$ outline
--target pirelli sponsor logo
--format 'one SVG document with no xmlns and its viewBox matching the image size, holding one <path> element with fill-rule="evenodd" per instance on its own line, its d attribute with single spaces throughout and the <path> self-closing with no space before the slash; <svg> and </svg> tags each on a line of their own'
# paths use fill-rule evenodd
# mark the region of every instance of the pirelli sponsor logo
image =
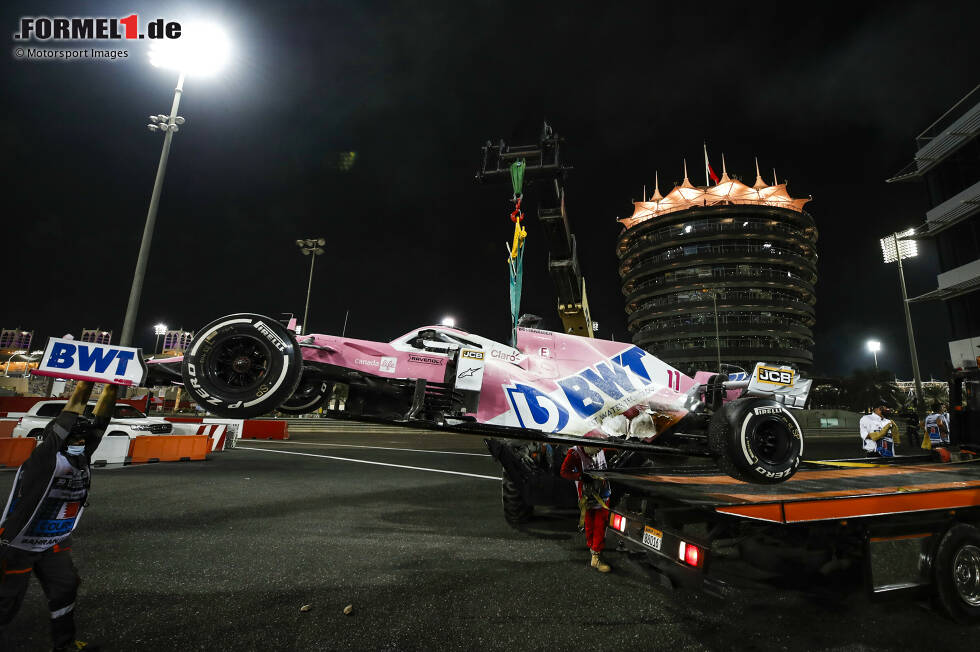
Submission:
<svg viewBox="0 0 980 652">
<path fill-rule="evenodd" d="M 476 360 L 484 360 L 484 352 L 480 351 L 464 349 L 461 354 L 463 358 L 471 359 Z"/>
<path fill-rule="evenodd" d="M 793 384 L 794 374 L 793 370 L 774 368 L 773 367 L 759 366 L 757 373 L 757 380 L 760 382 L 784 386 L 789 386 Z"/>
<path fill-rule="evenodd" d="M 411 363 L 434 365 L 440 365 L 444 362 L 444 358 L 414 354 L 410 354 L 407 360 Z"/>
</svg>

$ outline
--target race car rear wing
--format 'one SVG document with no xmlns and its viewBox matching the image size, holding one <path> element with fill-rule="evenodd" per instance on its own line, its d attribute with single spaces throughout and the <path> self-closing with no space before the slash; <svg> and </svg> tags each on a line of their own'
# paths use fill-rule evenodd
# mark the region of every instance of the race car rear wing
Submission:
<svg viewBox="0 0 980 652">
<path fill-rule="evenodd" d="M 769 398 L 775 400 L 788 408 L 803 409 L 806 403 L 812 382 L 812 379 L 799 379 L 797 371 L 787 365 L 780 366 L 759 362 L 746 380 L 724 382 L 725 389 L 744 389 L 743 395 L 748 396 Z"/>
</svg>

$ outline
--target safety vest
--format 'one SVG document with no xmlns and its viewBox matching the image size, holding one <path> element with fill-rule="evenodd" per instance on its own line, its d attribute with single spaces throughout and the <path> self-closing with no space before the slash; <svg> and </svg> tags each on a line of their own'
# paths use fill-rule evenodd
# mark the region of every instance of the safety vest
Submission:
<svg viewBox="0 0 980 652">
<path fill-rule="evenodd" d="M 932 444 L 949 443 L 949 422 L 943 413 L 931 413 L 925 419 L 925 429 L 930 438 Z M 945 433 L 942 432 L 939 426 L 940 418 L 946 424 Z"/>
<path fill-rule="evenodd" d="M 76 469 L 62 453 L 58 451 L 54 469 L 47 483 L 47 487 L 26 525 L 17 533 L 4 533 L 4 538 L 8 540 L 11 547 L 34 552 L 44 551 L 68 537 L 77 525 L 83 510 L 91 483 L 91 476 L 88 464 Z M 23 493 L 23 465 L 18 471 L 0 523 L 0 528 L 17 505 Z"/>
</svg>

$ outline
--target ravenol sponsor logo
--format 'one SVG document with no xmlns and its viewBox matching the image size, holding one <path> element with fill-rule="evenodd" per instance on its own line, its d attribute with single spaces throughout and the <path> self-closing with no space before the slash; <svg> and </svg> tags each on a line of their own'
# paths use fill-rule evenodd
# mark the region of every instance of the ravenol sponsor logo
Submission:
<svg viewBox="0 0 980 652">
<path fill-rule="evenodd" d="M 549 432 L 559 432 L 566 429 L 572 419 L 598 421 L 603 417 L 626 410 L 644 394 L 652 389 L 651 370 L 644 362 L 654 358 L 637 347 L 632 347 L 619 355 L 583 369 L 576 373 L 557 380 L 559 390 L 549 394 L 533 386 L 519 383 L 504 388 L 521 427 Z"/>
</svg>

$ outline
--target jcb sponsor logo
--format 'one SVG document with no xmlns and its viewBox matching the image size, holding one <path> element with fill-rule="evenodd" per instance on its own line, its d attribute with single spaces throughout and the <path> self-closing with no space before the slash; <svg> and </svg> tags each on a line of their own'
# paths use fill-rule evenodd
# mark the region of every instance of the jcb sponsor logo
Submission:
<svg viewBox="0 0 980 652">
<path fill-rule="evenodd" d="M 773 368 L 761 366 L 758 370 L 758 381 L 768 383 L 782 385 L 792 385 L 794 372 L 790 370 Z"/>
<path fill-rule="evenodd" d="M 465 358 L 477 360 L 484 360 L 484 354 L 482 351 L 466 350 L 462 350 L 462 357 Z"/>
</svg>

